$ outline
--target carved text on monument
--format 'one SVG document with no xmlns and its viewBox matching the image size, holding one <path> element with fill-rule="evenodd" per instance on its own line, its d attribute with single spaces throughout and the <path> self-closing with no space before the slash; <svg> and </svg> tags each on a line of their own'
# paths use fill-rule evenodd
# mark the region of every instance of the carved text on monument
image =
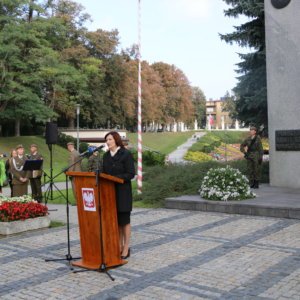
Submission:
<svg viewBox="0 0 300 300">
<path fill-rule="evenodd" d="M 275 138 L 276 150 L 279 151 L 300 151 L 300 130 L 278 130 L 276 131 L 275 132 Z"/>
</svg>

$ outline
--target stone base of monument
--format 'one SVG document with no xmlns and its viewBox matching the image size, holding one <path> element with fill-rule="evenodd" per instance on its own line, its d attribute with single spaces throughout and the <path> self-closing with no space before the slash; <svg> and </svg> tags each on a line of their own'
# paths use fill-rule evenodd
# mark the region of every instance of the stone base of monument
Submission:
<svg viewBox="0 0 300 300">
<path fill-rule="evenodd" d="M 8 235 L 33 230 L 49 227 L 51 222 L 50 218 L 48 216 L 44 216 L 44 217 L 33 218 L 24 220 L 9 222 L 0 222 L 0 235 Z"/>
<path fill-rule="evenodd" d="M 234 214 L 257 216 L 300 219 L 300 189 L 293 189 L 273 187 L 264 183 L 260 189 L 253 191 L 257 194 L 256 198 L 239 201 L 216 201 L 206 200 L 200 197 L 200 195 L 189 195 L 176 197 L 165 198 L 165 207 L 171 209 L 178 209 L 211 212 Z"/>
</svg>

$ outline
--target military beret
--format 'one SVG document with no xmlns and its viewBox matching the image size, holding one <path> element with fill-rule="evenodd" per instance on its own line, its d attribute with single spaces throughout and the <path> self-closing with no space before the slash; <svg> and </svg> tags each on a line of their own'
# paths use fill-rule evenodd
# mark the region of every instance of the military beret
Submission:
<svg viewBox="0 0 300 300">
<path fill-rule="evenodd" d="M 20 145 L 17 145 L 15 149 L 16 149 L 16 150 L 20 148 L 24 148 L 22 144 L 18 144 Z"/>
<path fill-rule="evenodd" d="M 35 144 L 31 144 L 30 147 L 30 148 L 33 147 L 37 148 L 39 147 Z"/>
<path fill-rule="evenodd" d="M 68 141 L 67 146 L 72 145 L 74 145 L 74 142 L 69 142 Z"/>
<path fill-rule="evenodd" d="M 250 130 L 254 130 L 257 131 L 257 128 L 255 126 L 251 126 L 250 129 Z"/>
</svg>

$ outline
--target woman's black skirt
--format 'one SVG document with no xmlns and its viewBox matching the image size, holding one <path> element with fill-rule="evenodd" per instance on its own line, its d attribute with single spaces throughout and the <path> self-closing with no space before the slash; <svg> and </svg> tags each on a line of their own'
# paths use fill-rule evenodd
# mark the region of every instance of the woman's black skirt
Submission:
<svg viewBox="0 0 300 300">
<path fill-rule="evenodd" d="M 117 215 L 118 220 L 118 224 L 119 226 L 123 226 L 129 224 L 130 224 L 130 216 L 131 212 L 118 212 Z"/>
</svg>

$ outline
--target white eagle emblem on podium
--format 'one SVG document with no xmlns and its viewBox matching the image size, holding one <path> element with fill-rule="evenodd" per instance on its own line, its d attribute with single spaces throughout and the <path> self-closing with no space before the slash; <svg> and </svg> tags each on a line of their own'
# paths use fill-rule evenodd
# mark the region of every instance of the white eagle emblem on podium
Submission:
<svg viewBox="0 0 300 300">
<path fill-rule="evenodd" d="M 96 211 L 95 198 L 94 193 L 94 189 L 92 188 L 82 188 L 82 197 L 84 206 L 84 210 L 87 211 Z"/>
</svg>

